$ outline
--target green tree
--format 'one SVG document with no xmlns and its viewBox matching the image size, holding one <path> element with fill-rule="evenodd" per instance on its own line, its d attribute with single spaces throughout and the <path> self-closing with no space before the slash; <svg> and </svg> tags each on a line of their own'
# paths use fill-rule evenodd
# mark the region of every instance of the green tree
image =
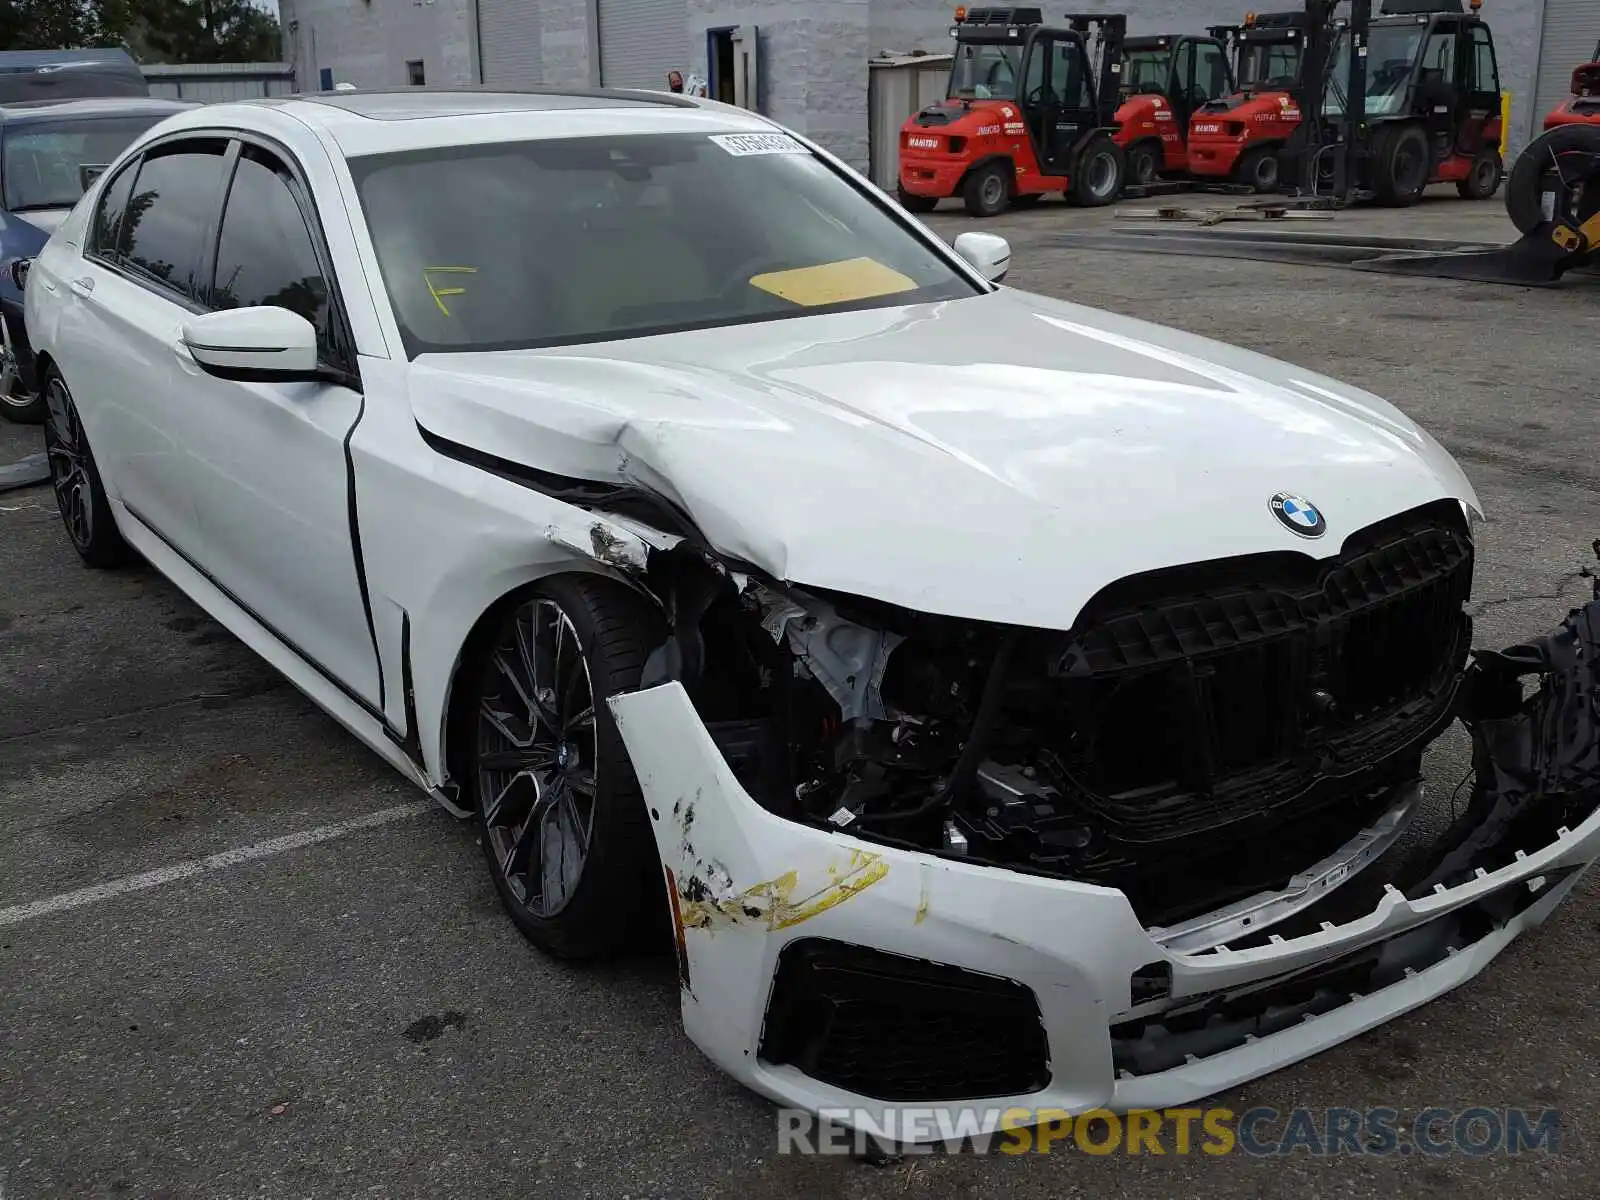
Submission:
<svg viewBox="0 0 1600 1200">
<path fill-rule="evenodd" d="M 134 21 L 139 0 L 0 0 L 0 49 L 11 50 L 92 48 L 119 44 Z"/>
<path fill-rule="evenodd" d="M 275 61 L 281 60 L 281 33 L 277 17 L 247 0 L 144 0 L 139 5 L 137 27 L 130 40 L 138 48 L 142 61 L 184 63 Z"/>
</svg>

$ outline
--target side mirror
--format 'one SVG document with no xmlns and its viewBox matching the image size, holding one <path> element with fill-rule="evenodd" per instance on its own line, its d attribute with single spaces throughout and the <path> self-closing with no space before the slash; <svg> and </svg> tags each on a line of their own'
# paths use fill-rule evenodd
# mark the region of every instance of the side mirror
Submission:
<svg viewBox="0 0 1600 1200">
<path fill-rule="evenodd" d="M 959 256 L 991 282 L 998 283 L 1004 279 L 1009 269 L 1011 254 L 1009 244 L 1004 237 L 994 234 L 979 232 L 964 232 L 956 238 L 953 248 Z"/>
<path fill-rule="evenodd" d="M 204 371 L 221 378 L 249 382 L 281 382 L 319 379 L 317 336 L 314 326 L 301 315 L 277 306 L 256 306 L 218 311 L 189 318 L 183 323 L 181 337 L 183 345 Z"/>
</svg>

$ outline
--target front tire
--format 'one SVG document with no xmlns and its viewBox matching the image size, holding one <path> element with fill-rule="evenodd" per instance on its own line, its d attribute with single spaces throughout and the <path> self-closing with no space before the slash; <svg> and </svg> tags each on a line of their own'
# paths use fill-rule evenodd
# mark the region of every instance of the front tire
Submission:
<svg viewBox="0 0 1600 1200">
<path fill-rule="evenodd" d="M 1010 176 L 1007 167 L 1003 163 L 991 162 L 972 172 L 967 178 L 963 187 L 963 199 L 966 210 L 970 215 L 981 217 L 992 217 L 1004 212 L 1010 202 Z"/>
<path fill-rule="evenodd" d="M 73 399 L 61 375 L 52 366 L 46 374 L 41 394 L 46 406 L 44 436 L 52 489 L 69 538 L 84 563 L 95 568 L 112 568 L 126 563 L 133 555 L 117 527 L 107 499 L 105 489 Z"/>
<path fill-rule="evenodd" d="M 497 891 L 514 924 L 535 946 L 564 959 L 592 959 L 636 948 L 664 930 L 664 887 L 643 796 L 606 699 L 638 688 L 641 670 L 658 626 L 653 610 L 632 592 L 608 580 L 582 575 L 548 578 L 515 599 L 496 620 L 479 661 L 471 765 L 482 845 Z"/>
<path fill-rule="evenodd" d="M 1082 207 L 1103 207 L 1113 203 L 1121 196 L 1126 176 L 1126 158 L 1122 149 L 1108 135 L 1100 134 L 1092 138 L 1084 148 L 1075 165 L 1071 185 L 1072 198 Z"/>
<path fill-rule="evenodd" d="M 1131 147 L 1127 152 L 1126 181 L 1128 185 L 1139 186 L 1147 186 L 1157 181 L 1164 158 L 1160 143 L 1144 142 Z"/>
<path fill-rule="evenodd" d="M 1408 207 L 1420 200 L 1428 184 L 1432 167 L 1430 147 L 1426 132 L 1414 123 L 1388 126 L 1378 136 L 1373 163 L 1375 196 L 1381 204 L 1396 207 Z"/>
</svg>

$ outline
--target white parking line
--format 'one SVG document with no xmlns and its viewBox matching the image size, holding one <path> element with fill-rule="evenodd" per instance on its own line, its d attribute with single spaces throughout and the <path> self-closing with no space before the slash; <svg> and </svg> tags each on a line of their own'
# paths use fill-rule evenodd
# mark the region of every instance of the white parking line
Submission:
<svg viewBox="0 0 1600 1200">
<path fill-rule="evenodd" d="M 202 858 L 189 860 L 76 891 L 64 893 L 0 910 L 0 926 L 5 926 L 95 903 L 132 892 L 145 890 L 323 842 L 427 812 L 436 806 L 430 799 L 393 806 L 337 823 L 282 836 Z"/>
</svg>

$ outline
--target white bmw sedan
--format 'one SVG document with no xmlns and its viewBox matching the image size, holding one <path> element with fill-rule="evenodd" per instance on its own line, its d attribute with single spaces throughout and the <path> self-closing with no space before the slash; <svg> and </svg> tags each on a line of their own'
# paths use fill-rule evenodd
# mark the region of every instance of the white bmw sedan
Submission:
<svg viewBox="0 0 1600 1200">
<path fill-rule="evenodd" d="M 688 97 L 648 93 L 518 94 L 409 91 L 292 98 L 201 108 L 161 124 L 107 170 L 31 267 L 26 304 L 48 396 L 47 440 L 56 494 L 72 545 L 97 568 L 139 553 L 396 767 L 480 830 L 488 865 L 510 916 L 535 944 L 564 957 L 594 957 L 655 936 L 676 947 L 687 1031 L 712 1059 L 756 1090 L 859 1125 L 904 1104 L 1067 1109 L 1177 1105 L 1313 1053 L 1456 985 L 1552 908 L 1598 849 L 1595 817 L 1569 817 L 1560 833 L 1455 837 L 1440 863 L 1408 879 L 1389 860 L 1419 802 L 1422 751 L 1455 718 L 1468 668 L 1476 495 L 1448 454 L 1389 404 L 1333 380 L 1199 338 L 998 286 L 1010 255 L 1000 238 L 970 233 L 950 247 L 838 160 L 757 116 Z"/>
</svg>

